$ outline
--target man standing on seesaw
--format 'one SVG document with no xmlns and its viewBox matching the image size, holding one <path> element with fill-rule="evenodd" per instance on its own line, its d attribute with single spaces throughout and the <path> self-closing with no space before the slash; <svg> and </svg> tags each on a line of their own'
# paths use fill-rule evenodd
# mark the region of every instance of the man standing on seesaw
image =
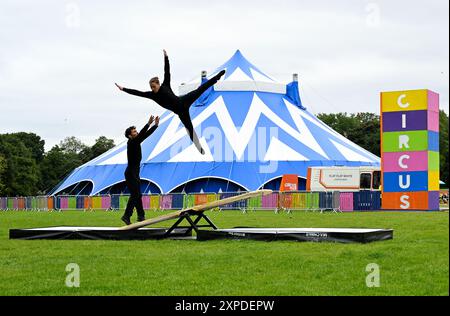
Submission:
<svg viewBox="0 0 450 316">
<path fill-rule="evenodd" d="M 151 115 L 151 116 L 147 124 L 142 128 L 140 132 L 137 132 L 136 127 L 132 126 L 126 129 L 125 133 L 125 137 L 128 138 L 127 147 L 127 155 L 128 163 L 125 174 L 126 183 L 130 192 L 130 197 L 127 204 L 124 215 L 121 218 L 126 225 L 131 225 L 131 217 L 133 213 L 133 209 L 136 208 L 138 221 L 142 221 L 145 220 L 145 214 L 142 202 L 140 188 L 140 165 L 142 157 L 141 143 L 155 131 L 159 124 L 159 117 Z M 150 129 L 150 125 L 154 122 L 154 124 Z"/>
</svg>

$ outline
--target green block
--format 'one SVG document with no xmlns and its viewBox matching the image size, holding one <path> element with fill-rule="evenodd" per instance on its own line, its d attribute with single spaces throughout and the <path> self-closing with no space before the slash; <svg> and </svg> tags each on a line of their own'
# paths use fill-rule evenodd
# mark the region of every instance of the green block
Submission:
<svg viewBox="0 0 450 316">
<path fill-rule="evenodd" d="M 119 199 L 119 209 L 125 209 L 129 199 L 129 196 L 127 195 L 123 196 L 120 196 Z"/>
<path fill-rule="evenodd" d="M 309 194 L 310 193 L 305 193 L 301 192 L 303 193 L 294 193 L 293 195 L 295 199 L 294 200 L 294 206 L 298 207 L 300 209 L 306 209 L 308 208 L 307 203 L 307 197 Z"/>
<path fill-rule="evenodd" d="M 320 193 L 316 192 L 312 194 L 312 209 L 319 209 L 319 194 Z"/>
<path fill-rule="evenodd" d="M 319 209 L 319 194 L 318 192 L 315 192 L 311 193 L 307 193 L 306 198 L 306 203 L 307 209 L 313 210 L 318 209 Z"/>
<path fill-rule="evenodd" d="M 71 209 L 76 209 L 76 197 L 69 197 L 68 200 L 68 208 Z"/>
<path fill-rule="evenodd" d="M 431 171 L 439 171 L 440 169 L 440 157 L 439 152 L 431 151 L 429 151 L 428 154 L 428 170 Z"/>
<path fill-rule="evenodd" d="M 262 204 L 262 198 L 260 197 L 253 197 L 248 200 L 248 206 L 249 208 L 253 208 L 257 209 L 261 208 Z"/>
<path fill-rule="evenodd" d="M 189 208 L 194 206 L 195 204 L 195 195 L 191 194 L 188 194 L 184 196 L 183 204 L 183 208 Z"/>
<path fill-rule="evenodd" d="M 383 133 L 382 146 L 383 152 L 393 152 L 416 151 L 424 151 L 428 150 L 428 133 L 427 129 L 422 131 L 416 131 L 394 132 L 387 132 Z M 406 147 L 405 142 L 407 145 Z"/>
</svg>

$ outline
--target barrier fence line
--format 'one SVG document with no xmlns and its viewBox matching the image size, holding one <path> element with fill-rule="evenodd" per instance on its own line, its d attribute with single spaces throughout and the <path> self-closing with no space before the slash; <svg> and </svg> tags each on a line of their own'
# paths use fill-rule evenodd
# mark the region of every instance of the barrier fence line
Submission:
<svg viewBox="0 0 450 316">
<path fill-rule="evenodd" d="M 323 212 L 327 211 L 338 212 L 367 211 L 380 210 L 381 204 L 381 195 L 379 191 L 362 190 L 353 192 L 312 192 L 302 191 L 274 192 L 265 196 L 259 196 L 221 206 L 218 210 L 223 211 L 230 210 L 253 211 L 257 210 L 284 211 L 289 213 L 293 211 L 314 211 Z M 2 197 L 0 197 L 0 210 L 53 211 L 80 210 L 84 211 L 91 210 L 124 210 L 129 200 L 129 195 L 121 195 L 74 196 L 65 195 L 57 196 Z M 242 194 L 244 192 L 224 192 L 220 193 L 193 193 L 143 194 L 142 199 L 144 209 L 153 211 L 166 210 L 178 210 Z"/>
</svg>

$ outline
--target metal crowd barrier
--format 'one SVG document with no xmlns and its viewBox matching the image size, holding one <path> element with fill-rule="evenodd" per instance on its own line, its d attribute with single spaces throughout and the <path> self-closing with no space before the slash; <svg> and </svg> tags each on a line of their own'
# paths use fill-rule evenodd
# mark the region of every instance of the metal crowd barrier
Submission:
<svg viewBox="0 0 450 316">
<path fill-rule="evenodd" d="M 184 201 L 185 200 L 184 195 L 186 194 L 180 193 L 171 193 L 169 194 L 161 195 L 160 204 L 160 209 L 163 210 L 179 210 L 183 209 Z"/>
<path fill-rule="evenodd" d="M 218 211 L 231 210 L 251 211 L 260 210 L 270 210 L 274 211 L 283 210 L 289 212 L 295 210 L 323 212 L 327 211 L 342 212 L 376 210 L 380 209 L 381 198 L 379 191 L 335 192 L 320 192 L 290 191 L 288 192 L 274 192 L 265 196 L 259 196 L 221 206 Z M 70 210 L 124 210 L 129 200 L 129 195 L 70 196 L 62 196 L 4 197 L 0 197 L 0 210 L 15 210 L 46 211 L 57 210 L 61 211 Z M 143 207 L 147 210 L 178 210 L 242 194 L 241 192 L 224 192 L 222 193 L 193 193 L 147 194 L 142 196 Z"/>
<path fill-rule="evenodd" d="M 240 210 L 244 212 L 247 210 L 249 200 L 242 200 L 240 201 L 234 202 L 229 204 L 223 205 L 219 207 L 219 211 L 228 210 Z M 228 198 L 242 194 L 244 192 L 224 192 L 218 194 L 220 199 Z"/>
<path fill-rule="evenodd" d="M 158 194 L 152 194 L 148 195 L 144 195 L 142 198 L 143 200 L 143 205 L 144 209 L 152 210 L 154 211 L 158 211 L 160 208 L 160 195 Z"/>
<path fill-rule="evenodd" d="M 279 207 L 279 192 L 275 191 L 271 193 L 271 194 L 263 196 L 262 195 L 254 197 L 249 199 L 247 203 L 247 207 L 244 211 L 248 210 L 252 211 L 261 210 L 268 210 L 272 211 L 277 212 Z"/>
<path fill-rule="evenodd" d="M 7 207 L 7 197 L 0 197 L 0 210 L 5 210 L 9 209 Z"/>
<path fill-rule="evenodd" d="M 218 194 L 214 193 L 193 193 L 191 194 L 185 194 L 183 198 L 184 198 L 183 203 L 183 208 L 187 208 L 216 201 L 219 197 Z"/>
<path fill-rule="evenodd" d="M 280 201 L 279 205 L 280 209 L 288 212 L 289 213 L 294 210 L 315 211 L 320 211 L 320 196 L 319 192 L 292 191 L 288 191 L 286 192 L 280 192 Z M 323 201 L 322 206 L 326 206 L 326 197 L 321 198 Z"/>
<path fill-rule="evenodd" d="M 366 190 L 368 191 L 364 191 L 354 192 L 353 199 L 353 210 L 356 211 L 375 210 L 379 210 L 381 207 L 380 202 L 381 204 L 380 191 L 372 191 Z"/>
</svg>

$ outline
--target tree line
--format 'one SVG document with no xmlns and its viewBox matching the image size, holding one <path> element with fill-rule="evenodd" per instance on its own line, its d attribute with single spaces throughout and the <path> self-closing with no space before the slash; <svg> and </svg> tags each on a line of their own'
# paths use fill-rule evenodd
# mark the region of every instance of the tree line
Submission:
<svg viewBox="0 0 450 316">
<path fill-rule="evenodd" d="M 66 176 L 74 169 L 100 155 L 115 146 L 114 141 L 103 136 L 99 137 L 92 146 L 87 146 L 78 139 L 74 137 L 70 137 L 66 138 L 57 145 L 53 146 L 47 153 L 44 148 L 45 142 L 40 136 L 33 133 L 18 132 L 20 133 L 0 134 L 0 196 L 24 196 L 43 195 L 48 193 Z"/>
<path fill-rule="evenodd" d="M 41 137 L 33 133 L 18 132 L 20 133 L 0 134 L 0 196 L 28 196 L 44 194 L 48 193 L 74 169 L 91 160 L 115 146 L 114 141 L 103 136 L 99 137 L 92 146 L 87 146 L 75 137 L 68 137 L 46 152 L 44 148 L 45 142 Z M 378 115 L 371 113 L 363 113 L 349 114 L 344 112 L 328 114 L 322 113 L 317 115 L 319 119 L 339 133 L 355 143 L 376 155 L 380 157 L 380 119 Z M 449 180 L 449 143 L 449 119 L 445 111 L 440 111 L 440 179 L 448 184 Z"/>
</svg>

